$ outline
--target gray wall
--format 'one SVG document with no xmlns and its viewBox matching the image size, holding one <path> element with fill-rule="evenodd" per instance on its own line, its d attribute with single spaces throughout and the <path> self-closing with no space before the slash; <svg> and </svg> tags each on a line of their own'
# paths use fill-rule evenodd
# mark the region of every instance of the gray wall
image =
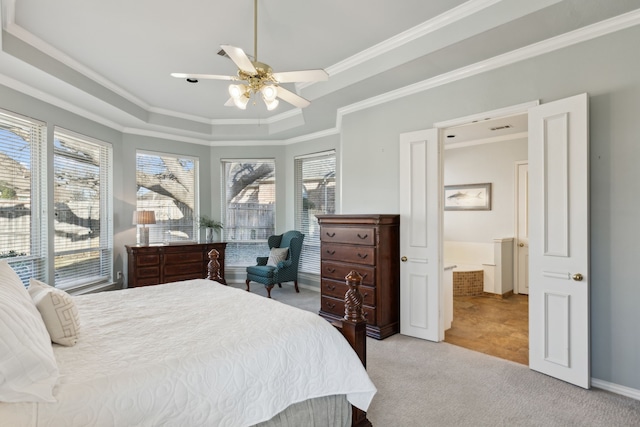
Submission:
<svg viewBox="0 0 640 427">
<path fill-rule="evenodd" d="M 398 137 L 400 133 L 430 128 L 434 123 L 514 105 L 538 99 L 543 103 L 587 92 L 590 100 L 590 156 L 591 276 L 591 354 L 592 376 L 598 379 L 640 390 L 640 334 L 636 333 L 640 320 L 640 288 L 635 270 L 638 261 L 640 230 L 637 224 L 640 208 L 639 194 L 640 170 L 640 57 L 637 53 L 640 28 L 635 27 L 443 86 L 344 117 L 342 139 L 342 213 L 381 212 L 398 213 Z"/>
<path fill-rule="evenodd" d="M 491 210 L 485 211 L 445 211 L 443 237 L 444 241 L 455 241 L 485 243 L 493 243 L 493 238 L 513 237 L 515 232 L 515 204 L 514 175 L 515 161 L 527 161 L 527 139 L 521 139 L 513 141 L 505 141 L 460 148 L 444 150 L 444 185 L 452 185 L 486 183 L 492 183 Z"/>
</svg>

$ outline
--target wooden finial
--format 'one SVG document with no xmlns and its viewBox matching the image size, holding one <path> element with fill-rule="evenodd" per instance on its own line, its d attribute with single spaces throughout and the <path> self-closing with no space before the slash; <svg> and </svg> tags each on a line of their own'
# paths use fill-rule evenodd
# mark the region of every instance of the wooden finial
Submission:
<svg viewBox="0 0 640 427">
<path fill-rule="evenodd" d="M 358 321 L 365 320 L 362 311 L 363 297 L 359 290 L 359 287 L 362 281 L 362 276 L 356 271 L 352 270 L 345 278 L 347 284 L 349 288 L 345 294 L 345 314 L 344 319 L 352 321 Z"/>
<path fill-rule="evenodd" d="M 207 279 L 210 280 L 215 281 L 222 284 L 226 284 L 225 280 L 221 277 L 220 268 L 220 264 L 218 260 L 220 255 L 217 249 L 213 249 L 208 253 L 208 257 L 210 260 L 207 266 L 208 272 Z"/>
</svg>

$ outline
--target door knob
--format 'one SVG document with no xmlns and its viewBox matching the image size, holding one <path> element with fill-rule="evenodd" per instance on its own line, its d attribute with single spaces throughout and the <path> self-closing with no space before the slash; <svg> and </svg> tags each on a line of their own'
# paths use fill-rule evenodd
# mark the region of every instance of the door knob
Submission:
<svg viewBox="0 0 640 427">
<path fill-rule="evenodd" d="M 409 259 L 405 256 L 402 256 L 401 259 L 402 262 L 405 262 Z"/>
<path fill-rule="evenodd" d="M 523 247 L 526 245 L 523 243 L 519 243 L 519 247 Z"/>
<path fill-rule="evenodd" d="M 583 279 L 583 275 L 579 273 L 575 273 L 577 274 L 573 274 L 572 279 L 575 281 L 582 281 Z"/>
</svg>

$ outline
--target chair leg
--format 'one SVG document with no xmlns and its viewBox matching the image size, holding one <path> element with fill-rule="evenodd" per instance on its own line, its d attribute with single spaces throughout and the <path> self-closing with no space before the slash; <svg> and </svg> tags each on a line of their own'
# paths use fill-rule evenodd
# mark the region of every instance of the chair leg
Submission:
<svg viewBox="0 0 640 427">
<path fill-rule="evenodd" d="M 275 286 L 272 284 L 270 285 L 265 286 L 268 294 L 268 298 L 271 298 L 271 293 L 270 295 L 271 289 Z"/>
<path fill-rule="evenodd" d="M 246 291 L 249 292 L 250 292 L 250 287 L 249 285 L 250 281 L 248 278 L 246 281 Z"/>
<path fill-rule="evenodd" d="M 296 293 L 299 293 L 299 290 L 297 280 L 294 280 L 294 285 Z"/>
<path fill-rule="evenodd" d="M 278 283 L 279 288 L 283 288 L 282 287 L 281 283 Z"/>
</svg>

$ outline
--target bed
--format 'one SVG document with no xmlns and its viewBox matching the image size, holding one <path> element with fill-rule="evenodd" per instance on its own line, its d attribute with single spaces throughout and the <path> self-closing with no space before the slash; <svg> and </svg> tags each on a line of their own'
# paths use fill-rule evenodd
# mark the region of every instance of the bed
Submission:
<svg viewBox="0 0 640 427">
<path fill-rule="evenodd" d="M 370 425 L 363 415 L 376 391 L 358 355 L 339 331 L 317 315 L 205 279 L 199 279 L 167 284 L 71 297 L 79 323 L 78 342 L 71 346 L 52 345 L 57 370 L 51 395 L 0 403 L 0 418 L 3 424 L 14 426 L 137 426 L 150 425 L 201 426 L 302 425 L 299 420 L 314 420 L 315 425 L 352 425 L 352 409 L 361 415 L 353 425 Z M 345 321 L 348 339 L 356 324 Z M 1 341 L 9 341 L 5 325 Z M 6 281 L 0 271 L 0 290 Z"/>
</svg>

